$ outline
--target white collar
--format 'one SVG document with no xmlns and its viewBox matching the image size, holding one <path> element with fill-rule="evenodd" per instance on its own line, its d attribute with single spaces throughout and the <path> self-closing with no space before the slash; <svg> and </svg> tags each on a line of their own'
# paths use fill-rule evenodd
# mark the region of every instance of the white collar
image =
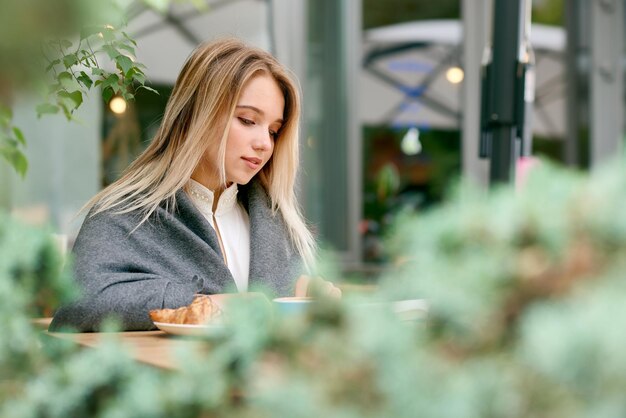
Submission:
<svg viewBox="0 0 626 418">
<path fill-rule="evenodd" d="M 190 196 L 196 205 L 203 211 L 213 215 L 212 211 L 214 199 L 214 192 L 198 182 L 190 178 L 188 184 L 188 191 Z M 215 214 L 216 216 L 232 211 L 237 205 L 237 194 L 238 192 L 237 183 L 234 183 L 224 190 L 220 195 Z"/>
</svg>

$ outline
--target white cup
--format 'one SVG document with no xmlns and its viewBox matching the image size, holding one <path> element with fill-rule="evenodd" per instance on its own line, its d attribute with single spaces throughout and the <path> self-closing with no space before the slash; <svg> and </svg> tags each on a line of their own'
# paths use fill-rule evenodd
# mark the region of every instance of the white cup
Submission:
<svg viewBox="0 0 626 418">
<path fill-rule="evenodd" d="M 282 297 L 273 299 L 273 303 L 277 308 L 279 312 L 286 314 L 290 314 L 303 312 L 313 301 L 313 299 L 309 297 Z"/>
</svg>

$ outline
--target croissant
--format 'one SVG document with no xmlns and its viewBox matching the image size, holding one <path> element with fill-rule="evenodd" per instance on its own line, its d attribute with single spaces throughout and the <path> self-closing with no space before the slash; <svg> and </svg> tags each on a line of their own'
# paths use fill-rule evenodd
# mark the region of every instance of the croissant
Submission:
<svg viewBox="0 0 626 418">
<path fill-rule="evenodd" d="M 208 295 L 203 295 L 199 294 L 194 297 L 194 299 L 190 305 L 181 307 L 176 309 L 162 309 L 149 311 L 149 315 L 153 322 L 169 323 L 174 324 L 204 324 L 215 319 L 221 315 L 221 310 L 218 305 L 214 303 Z"/>
</svg>

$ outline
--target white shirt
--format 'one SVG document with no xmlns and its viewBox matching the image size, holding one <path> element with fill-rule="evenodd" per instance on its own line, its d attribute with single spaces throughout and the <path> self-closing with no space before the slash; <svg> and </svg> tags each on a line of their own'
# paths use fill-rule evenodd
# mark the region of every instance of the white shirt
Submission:
<svg viewBox="0 0 626 418">
<path fill-rule="evenodd" d="M 237 201 L 237 184 L 235 183 L 223 191 L 218 200 L 215 213 L 213 211 L 214 192 L 190 178 L 188 185 L 188 193 L 195 205 L 207 220 L 216 232 L 219 240 L 221 236 L 222 251 L 225 256 L 225 261 L 235 281 L 236 286 L 239 292 L 246 292 L 248 288 L 250 255 L 250 230 L 249 217 L 246 211 Z"/>
</svg>

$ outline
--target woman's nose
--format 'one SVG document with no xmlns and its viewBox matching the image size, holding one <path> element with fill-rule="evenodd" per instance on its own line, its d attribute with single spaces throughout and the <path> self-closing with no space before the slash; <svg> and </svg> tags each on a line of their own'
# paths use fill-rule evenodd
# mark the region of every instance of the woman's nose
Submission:
<svg viewBox="0 0 626 418">
<path fill-rule="evenodd" d="M 258 134 L 255 138 L 252 145 L 255 150 L 262 151 L 266 151 L 270 149 L 272 142 L 272 138 L 270 133 L 266 130 Z"/>
</svg>

